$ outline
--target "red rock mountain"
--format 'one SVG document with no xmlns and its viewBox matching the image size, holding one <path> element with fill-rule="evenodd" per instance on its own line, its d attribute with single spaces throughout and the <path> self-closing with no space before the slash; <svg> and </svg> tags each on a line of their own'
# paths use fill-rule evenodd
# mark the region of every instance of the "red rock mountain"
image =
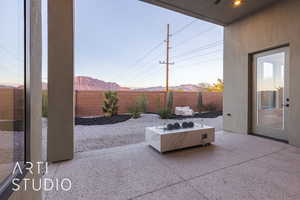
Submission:
<svg viewBox="0 0 300 200">
<path fill-rule="evenodd" d="M 74 80 L 74 86 L 75 90 L 87 90 L 91 91 L 96 90 L 105 91 L 110 90 L 127 91 L 131 90 L 136 91 L 163 91 L 166 89 L 165 88 L 161 86 L 144 88 L 137 88 L 133 89 L 125 87 L 123 87 L 116 83 L 112 82 L 107 82 L 97 79 L 91 77 L 83 76 L 76 76 Z M 192 84 L 185 84 L 183 85 L 175 86 L 171 86 L 170 89 L 176 91 L 181 91 L 200 92 L 205 91 L 205 88 L 198 85 Z M 47 88 L 47 83 L 43 83 L 43 89 L 46 90 Z"/>
<path fill-rule="evenodd" d="M 201 92 L 205 91 L 205 89 L 193 84 L 185 84 L 183 85 L 175 86 L 171 86 L 170 89 L 176 91 L 182 91 L 197 92 Z M 134 89 L 137 91 L 164 91 L 165 89 L 165 87 L 159 86 L 155 87 L 143 88 Z"/>
<path fill-rule="evenodd" d="M 74 86 L 75 90 L 131 90 L 128 88 L 122 87 L 116 83 L 112 82 L 107 82 L 93 78 L 84 76 L 76 76 L 74 82 Z"/>
<path fill-rule="evenodd" d="M 0 84 L 0 88 L 15 88 L 13 86 L 1 85 Z"/>
</svg>

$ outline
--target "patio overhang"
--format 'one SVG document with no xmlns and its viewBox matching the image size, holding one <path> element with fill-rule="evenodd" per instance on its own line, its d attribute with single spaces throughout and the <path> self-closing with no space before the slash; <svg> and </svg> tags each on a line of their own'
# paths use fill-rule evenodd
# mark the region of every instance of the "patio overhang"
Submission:
<svg viewBox="0 0 300 200">
<path fill-rule="evenodd" d="M 250 1 L 246 0 L 242 0 L 239 6 L 234 6 L 234 0 L 220 0 L 222 1 L 214 0 L 140 0 L 142 1 L 150 3 L 155 5 L 175 11 L 197 18 L 217 24 L 225 26 L 233 23 L 248 16 L 261 10 L 280 0 L 252 0 Z"/>
</svg>

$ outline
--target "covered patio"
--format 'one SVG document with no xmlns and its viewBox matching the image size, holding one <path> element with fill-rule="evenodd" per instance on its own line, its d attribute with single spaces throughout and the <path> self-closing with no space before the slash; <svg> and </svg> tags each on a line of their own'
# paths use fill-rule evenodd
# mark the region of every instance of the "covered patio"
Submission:
<svg viewBox="0 0 300 200">
<path fill-rule="evenodd" d="M 74 97 L 73 88 L 73 1 L 69 0 L 63 3 L 56 1 L 49 2 L 49 30 L 49 45 L 49 95 L 49 110 L 48 160 L 53 162 L 66 161 L 60 163 L 50 164 L 50 171 L 46 176 L 53 178 L 62 178 L 67 177 L 72 180 L 72 188 L 70 192 L 57 192 L 45 193 L 45 200 L 84 199 L 118 200 L 132 199 L 169 200 L 173 199 L 218 200 L 300 200 L 300 148 L 299 119 L 300 97 L 298 82 L 300 73 L 299 62 L 300 43 L 299 37 L 300 29 L 299 22 L 294 19 L 299 19 L 299 1 L 294 0 L 278 1 L 274 0 L 258 1 L 248 1 L 239 8 L 233 8 L 231 1 L 222 1 L 144 0 L 156 5 L 225 26 L 224 33 L 224 80 L 225 84 L 224 99 L 223 131 L 216 132 L 216 142 L 207 147 L 199 147 L 161 154 L 149 147 L 144 143 L 78 153 L 74 154 L 74 107 L 71 103 Z M 261 125 L 254 118 L 257 106 L 252 102 L 260 91 L 255 89 L 255 74 L 252 69 L 257 67 L 253 61 L 258 54 L 275 50 L 283 47 L 289 50 L 283 52 L 287 70 L 283 72 L 288 79 L 288 83 L 284 85 L 288 92 L 282 100 L 284 101 L 283 109 L 286 117 L 282 118 L 280 126 L 286 140 L 289 144 L 254 136 L 256 125 Z M 61 21 L 60 17 L 65 13 L 66 7 L 69 12 L 68 17 Z M 268 127 L 267 133 L 272 133 L 275 127 Z M 64 27 L 62 32 L 54 31 Z M 261 135 L 268 136 L 265 131 Z M 60 86 L 67 83 L 66 87 Z M 61 107 L 68 104 L 67 108 Z M 56 62 L 62 60 L 66 62 Z"/>
<path fill-rule="evenodd" d="M 19 200 L 83 200 L 87 199 L 112 200 L 300 200 L 300 194 L 300 92 L 299 88 L 300 64 L 300 0 L 142 0 L 142 1 L 196 18 L 224 26 L 224 89 L 222 127 L 216 133 L 215 142 L 208 146 L 183 149 L 163 154 L 159 153 L 145 143 L 140 143 L 97 150 L 84 146 L 80 148 L 90 150 L 83 152 L 75 152 L 74 90 L 74 0 L 48 0 L 48 8 L 48 101 L 49 105 L 47 139 L 42 138 L 41 102 L 42 98 L 42 57 L 41 0 L 24 0 L 25 20 L 24 41 L 25 45 L 24 52 L 23 68 L 26 72 L 24 86 L 26 92 L 25 111 L 26 137 L 22 140 L 25 144 L 22 152 L 26 154 L 23 158 L 24 164 L 42 161 L 42 142 L 47 143 L 47 160 L 50 164 L 48 173 L 43 176 L 52 180 L 68 178 L 72 181 L 71 191 L 56 190 L 46 191 L 30 188 L 17 192 L 12 191 L 12 183 L 1 184 L 0 199 Z M 26 177 L 38 182 L 42 174 L 35 167 L 32 173 L 25 174 L 19 181 L 26 186 Z M 264 98 L 262 93 L 269 93 L 266 103 L 261 103 Z M 276 66 L 275 57 L 280 56 L 280 65 Z M 6 149 L 13 146 L 1 141 Z M 82 133 L 82 140 L 86 139 Z M 257 87 L 261 85 L 269 87 Z"/>
<path fill-rule="evenodd" d="M 44 195 L 45 200 L 93 199 L 110 200 L 114 199 L 163 200 L 185 199 L 194 200 L 261 200 L 265 199 L 274 200 L 296 200 L 300 198 L 300 150 L 287 144 L 258 137 L 220 131 L 216 133 L 216 142 L 212 146 L 195 148 L 161 154 L 143 143 L 80 153 L 75 154 L 74 160 L 50 165 L 49 172 L 45 177 L 58 178 L 69 177 L 72 181 L 72 189 L 68 192 L 51 192 Z"/>
<path fill-rule="evenodd" d="M 298 78 L 300 73 L 298 65 L 299 61 L 299 23 L 293 19 L 299 18 L 299 1 L 294 0 L 278 1 L 274 0 L 258 1 L 228 1 L 224 0 L 218 1 L 187 1 L 177 0 L 173 1 L 163 0 L 144 0 L 144 1 L 197 18 L 219 24 L 224 26 L 224 80 L 225 86 L 223 96 L 223 130 L 235 132 L 247 135 L 252 133 L 284 140 L 295 146 L 299 147 L 300 143 L 299 126 L 299 109 L 300 95 L 298 85 Z M 73 10 L 74 4 L 73 0 L 64 1 L 48 1 L 48 66 L 49 102 L 48 151 L 48 161 L 55 162 L 73 159 L 74 155 L 74 50 L 74 15 Z M 275 89 L 281 88 L 284 92 L 280 103 L 271 103 L 269 109 L 275 110 L 280 106 L 281 117 L 277 122 L 278 128 L 255 118 L 258 112 L 265 111 L 263 107 L 258 106 L 257 99 L 262 98 L 260 89 L 256 88 L 259 76 L 254 73 L 256 69 L 264 67 L 264 63 L 256 66 L 255 60 L 265 58 L 260 54 L 272 55 L 278 51 L 282 56 L 284 65 L 280 78 L 274 74 L 270 76 L 275 80 L 279 79 L 285 84 L 279 85 L 273 84 L 267 92 L 276 93 Z M 65 20 L 60 20 L 63 15 Z M 234 2 L 240 2 L 237 6 Z"/>
</svg>

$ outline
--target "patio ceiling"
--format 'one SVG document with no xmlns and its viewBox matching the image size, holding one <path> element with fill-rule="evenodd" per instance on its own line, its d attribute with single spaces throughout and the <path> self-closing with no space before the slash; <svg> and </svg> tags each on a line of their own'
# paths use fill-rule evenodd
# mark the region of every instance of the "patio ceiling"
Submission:
<svg viewBox="0 0 300 200">
<path fill-rule="evenodd" d="M 281 0 L 242 0 L 242 4 L 236 8 L 233 4 L 233 0 L 221 0 L 219 4 L 215 4 L 216 0 L 140 0 L 142 1 L 150 3 L 172 10 L 194 17 L 217 24 L 226 26 L 236 21 L 252 14 L 264 8 L 269 6 L 273 3 Z"/>
</svg>

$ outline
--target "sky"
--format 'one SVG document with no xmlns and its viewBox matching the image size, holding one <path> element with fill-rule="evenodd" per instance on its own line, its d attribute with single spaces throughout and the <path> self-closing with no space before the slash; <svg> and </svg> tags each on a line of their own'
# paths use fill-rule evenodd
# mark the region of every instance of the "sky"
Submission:
<svg viewBox="0 0 300 200">
<path fill-rule="evenodd" d="M 146 3 L 136 0 L 124 0 L 120 1 L 112 0 L 108 1 L 104 0 L 75 0 L 75 76 L 88 76 L 109 82 L 115 82 L 125 87 L 147 87 L 165 85 L 166 66 L 159 64 L 159 61 L 164 61 L 166 54 L 166 46 L 163 42 L 166 38 L 166 27 L 169 23 L 171 28 L 171 33 L 176 33 L 171 38 L 170 62 L 175 62 L 175 65 L 170 67 L 170 85 L 177 85 L 190 83 L 195 84 L 202 82 L 216 82 L 217 79 L 223 77 L 223 63 L 222 59 L 223 51 L 223 27 L 209 23 L 171 11 Z M 43 76 L 45 81 L 47 76 L 45 69 Z M 44 14 L 44 24 L 47 22 Z M 44 4 L 44 13 L 46 12 L 46 7 Z M 46 58 L 46 49 L 44 52 Z"/>
<path fill-rule="evenodd" d="M 0 4 L 0 85 L 19 85 L 23 84 L 24 80 L 24 38 L 23 7 L 22 1 L 18 0 L 1 0 Z"/>
<path fill-rule="evenodd" d="M 193 18 L 146 3 L 136 0 L 124 0 L 120 1 L 112 0 L 75 0 L 75 76 L 88 76 L 110 82 L 115 82 L 125 87 L 147 87 L 165 85 L 165 65 L 160 65 L 159 61 L 165 61 L 166 49 L 164 41 L 166 37 L 166 25 L 170 24 L 172 34 L 171 38 L 170 62 L 176 63 L 170 67 L 170 85 L 177 85 L 190 83 L 195 84 L 206 82 L 212 83 L 223 76 L 222 49 L 223 31 L 222 27 Z M 0 23 L 1 27 L 0 36 L 0 61 L 1 69 L 5 69 L 5 73 L 0 73 L 0 82 L 23 82 L 22 78 L 23 44 L 22 31 L 23 27 L 22 20 L 22 7 L 19 0 L 1 0 L 0 15 Z M 43 4 L 43 81 L 47 82 L 47 0 L 42 0 Z"/>
</svg>

